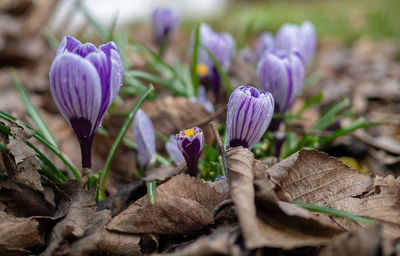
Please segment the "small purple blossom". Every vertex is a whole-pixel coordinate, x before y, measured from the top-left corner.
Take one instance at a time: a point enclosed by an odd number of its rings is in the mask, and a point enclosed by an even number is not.
[[[200,43],[205,47],[209,49],[221,66],[224,71],[226,71],[229,69],[234,53],[235,43],[233,37],[228,33],[217,33],[213,31],[211,27],[207,24],[201,24],[200,29]],[[215,66],[207,51],[200,46],[198,54],[198,63],[197,70],[200,77],[201,83],[205,86],[211,87],[213,90],[218,100],[221,81],[221,79]]]
[[[203,131],[197,127],[192,128],[180,131],[180,133],[176,135],[177,144],[183,155],[185,159],[189,175],[193,176],[197,176],[198,170],[197,163],[204,145],[204,138]]]
[[[158,45],[163,44],[165,40],[169,40],[177,30],[180,23],[180,16],[177,10],[172,8],[165,8],[159,7],[153,10],[152,17],[152,22],[153,28],[155,35],[155,40]]]
[[[316,47],[316,35],[314,25],[308,21],[304,21],[301,26],[290,24],[286,24],[282,25],[277,33],[275,43],[275,49],[286,53],[299,52],[305,64],[308,65],[311,61],[315,53]]]
[[[171,134],[170,139],[165,145],[167,151],[170,157],[174,160],[175,164],[179,165],[180,164],[185,162],[185,159],[183,155],[178,146],[177,142],[176,135],[172,135]]]
[[[122,84],[123,76],[123,63],[117,46],[112,41],[97,48],[91,43],[83,44],[73,37],[65,37],[60,44],[58,48],[49,73],[51,92],[59,110],[75,132],[81,146],[82,160],[82,168],[91,168],[91,146],[94,135],[101,123],[103,117],[106,111],[117,95]]]
[[[142,169],[145,170],[150,162],[154,159],[156,147],[155,142],[155,137],[154,128],[152,123],[150,119],[146,114],[146,113],[139,109],[135,116],[133,125],[135,140],[137,145],[138,157],[139,163]]]
[[[271,121],[274,109],[274,101],[273,97],[270,93],[257,90],[256,88],[249,86],[244,86],[242,85],[233,91],[230,97],[227,108],[227,148],[241,146],[250,149],[258,142],[265,132]]]
[[[272,34],[268,32],[264,32],[259,38],[257,44],[257,59],[259,60],[262,56],[265,51],[270,50],[274,50],[275,45],[274,38]]]
[[[296,53],[287,55],[285,54],[279,54],[273,51],[266,51],[263,55],[258,63],[257,72],[259,83],[262,89],[269,92],[273,95],[275,102],[275,112],[284,114],[291,105],[293,104],[296,97],[303,87],[305,75],[305,69],[300,56]]]

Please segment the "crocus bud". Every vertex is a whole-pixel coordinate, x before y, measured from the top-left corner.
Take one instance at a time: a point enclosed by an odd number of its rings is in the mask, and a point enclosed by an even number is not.
[[[290,24],[283,24],[277,33],[275,44],[275,48],[277,51],[281,51],[285,53],[299,52],[303,60],[306,65],[311,61],[315,53],[316,43],[316,36],[314,27],[312,23],[308,21],[304,21],[301,26]]]
[[[135,140],[137,145],[138,157],[139,163],[142,169],[142,170],[146,170],[147,166],[154,159],[156,147],[155,142],[155,135],[153,125],[146,113],[139,109],[135,116],[133,125]]]
[[[171,134],[170,139],[165,145],[167,151],[169,155],[174,161],[177,165],[181,164],[185,162],[185,159],[177,144],[176,135],[172,135]]]
[[[194,127],[189,129],[180,131],[180,133],[176,135],[176,139],[178,144],[178,146],[184,157],[187,165],[188,174],[192,176],[196,176],[198,172],[198,168],[197,166],[198,160],[200,156],[201,151],[204,145],[204,137],[203,132],[199,127]]]
[[[97,48],[91,43],[82,44],[78,40],[72,37],[65,37],[57,50],[56,55],[51,66],[49,76],[50,78],[51,92],[59,110],[75,132],[80,144],[82,156],[82,168],[91,168],[91,148],[93,136],[97,130],[106,111],[117,95],[122,84],[123,76],[123,63],[117,46],[112,41]]]
[[[233,37],[227,33],[222,33],[220,34],[213,31],[211,27],[207,24],[201,24],[200,29],[200,43],[209,49],[221,66],[224,71],[226,71],[229,69],[234,52],[235,44]],[[215,66],[207,51],[200,47],[198,54],[198,63],[197,70],[202,84],[212,88],[215,94],[216,99],[218,100],[221,81],[221,79]]]
[[[298,53],[286,55],[287,54],[281,54],[271,51],[266,51],[258,63],[257,72],[259,83],[262,89],[269,92],[273,95],[275,102],[275,112],[284,114],[293,103],[296,97],[301,90],[304,83],[305,73],[305,69],[302,61]]]
[[[241,86],[234,90],[230,97],[227,108],[227,148],[241,146],[250,149],[258,142],[265,132],[271,121],[274,109],[274,100],[271,94],[267,92],[260,91],[253,87],[249,86]]]
[[[274,49],[274,44],[275,44],[273,35],[271,33],[267,32],[264,32],[259,38],[257,44],[257,59],[259,60],[262,56],[265,51]]]
[[[158,45],[165,43],[164,41],[169,39],[174,34],[178,27],[180,23],[180,18],[179,14],[177,10],[172,8],[165,8],[159,7],[153,10],[152,17],[152,22],[153,28],[155,35],[155,40]]]

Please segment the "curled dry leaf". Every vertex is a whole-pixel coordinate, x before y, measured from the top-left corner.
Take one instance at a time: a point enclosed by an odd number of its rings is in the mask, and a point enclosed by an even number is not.
[[[287,194],[271,180],[266,170],[267,166],[261,162],[254,159],[252,154],[248,149],[240,148],[231,148],[226,153],[226,163],[231,191],[231,196],[235,205],[235,209],[243,235],[245,244],[248,249],[260,248],[265,246],[279,248],[290,249],[298,247],[313,246],[322,245],[326,243],[333,237],[343,232],[338,226],[322,218],[315,215],[300,207],[281,200],[290,200]]]
[[[324,248],[320,251],[319,256],[352,256],[356,255],[371,256],[379,255],[379,251],[381,244],[381,225],[373,225],[361,229],[355,232],[347,232],[335,238]]]
[[[207,184],[196,178],[185,175],[179,175],[172,178],[157,188],[155,205],[150,203],[147,195],[143,197],[131,205],[124,211],[112,219],[106,229],[113,231],[134,234],[146,233],[159,234],[185,234],[197,231],[203,227],[213,224],[213,210],[223,197]]]
[[[102,233],[105,225],[110,218],[110,210],[103,210],[96,213],[95,198],[95,190],[86,191],[79,182],[72,182],[74,183],[68,184],[71,197],[70,205],[64,218],[56,224],[51,232],[47,248],[41,255],[87,255],[97,251],[100,242],[102,238]]]
[[[184,248],[178,250],[172,253],[166,255],[173,256],[198,255],[232,255],[236,256],[237,255],[241,255],[242,252],[239,246],[234,244],[235,240],[236,233],[225,232],[217,231],[207,236],[203,236],[199,238],[189,245]]]
[[[9,216],[5,213],[1,211],[0,214],[0,251],[1,255],[5,255],[5,253],[11,249],[20,249],[33,247],[38,246],[43,246],[44,242],[40,236],[38,228],[39,224],[37,220],[29,218],[17,218]]]
[[[12,136],[7,146],[14,157],[16,166],[16,168],[7,168],[7,173],[13,180],[18,181],[22,183],[27,183],[31,185],[34,189],[42,191],[43,189],[41,183],[39,171],[40,167],[35,157],[36,153],[33,149],[27,146],[27,140],[32,137],[33,131],[29,130],[23,123],[18,121],[16,122],[12,122],[7,124],[11,131]]]
[[[301,150],[274,166],[267,170],[295,200],[331,208],[349,213],[379,220],[383,222],[383,233],[385,237],[396,238],[400,238],[400,178],[395,178],[389,175],[385,178],[378,176],[372,177],[356,171],[350,168],[337,159],[329,156],[323,153],[312,150]],[[359,225],[346,219],[338,218],[334,220],[347,229],[352,230]]]
[[[139,244],[142,237],[129,234],[118,233],[105,230],[103,232],[103,238],[100,244],[100,251],[106,255],[120,255],[133,256],[142,255]]]

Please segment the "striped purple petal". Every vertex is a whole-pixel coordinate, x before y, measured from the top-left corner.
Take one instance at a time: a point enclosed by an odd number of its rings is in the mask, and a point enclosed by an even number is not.
[[[146,113],[139,109],[135,116],[133,126],[135,139],[137,146],[139,164],[144,171],[148,165],[154,157],[156,148],[155,141],[155,136],[153,124],[149,118]]]
[[[274,110],[274,100],[271,94],[267,92],[260,91],[253,87],[249,86],[241,86],[233,91],[229,100],[227,110],[227,148],[240,146],[245,147],[250,149],[258,142],[265,132],[271,121]]]
[[[50,69],[50,88],[56,103],[64,117],[71,125],[75,132],[79,135],[91,136],[94,132],[96,128],[96,121],[101,105],[101,82],[98,74],[91,62],[74,54],[69,53],[65,53],[58,56],[53,62]],[[84,126],[72,125],[71,122],[75,119],[83,119],[88,121]]]
[[[197,163],[204,145],[204,138],[203,131],[197,127],[193,127],[193,128],[185,130],[180,131],[180,133],[176,135],[177,144],[185,159],[188,171],[191,176],[196,176],[198,170]]]
[[[285,54],[279,54],[273,51],[266,51],[259,61],[257,67],[257,71],[260,87],[264,90],[269,92],[273,95],[275,102],[275,111],[278,113],[285,113],[287,109],[291,107],[296,97],[301,90],[304,83],[305,68],[300,57],[297,53],[287,55]]]

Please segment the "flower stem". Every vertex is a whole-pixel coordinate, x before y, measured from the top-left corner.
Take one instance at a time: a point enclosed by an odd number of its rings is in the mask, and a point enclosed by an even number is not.
[[[120,143],[121,143],[129,127],[133,120],[136,113],[144,101],[150,94],[154,89],[155,88],[151,85],[143,94],[137,102],[134,107],[130,112],[117,137],[108,155],[103,171],[100,184],[98,193],[97,194],[97,201],[100,201],[106,198],[105,190],[105,185],[107,176],[111,166],[112,161],[115,155]]]

